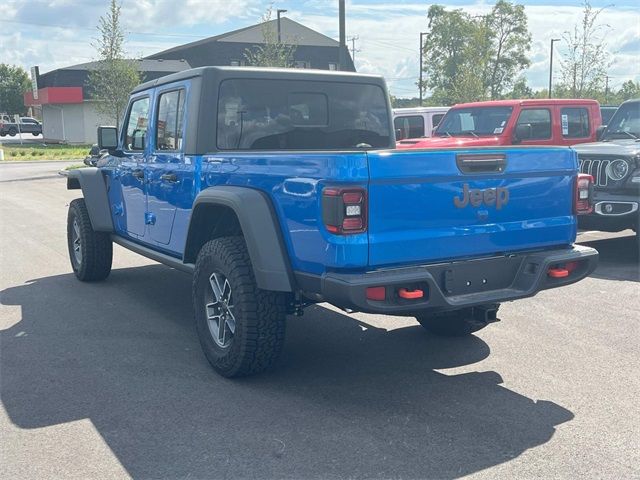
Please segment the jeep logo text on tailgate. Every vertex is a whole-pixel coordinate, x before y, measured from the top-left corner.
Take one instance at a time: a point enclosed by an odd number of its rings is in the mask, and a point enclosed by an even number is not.
[[[502,206],[507,204],[509,200],[509,192],[507,188],[497,187],[499,188],[491,188],[483,190],[479,189],[470,189],[468,184],[466,182],[463,187],[462,197],[454,197],[453,201],[456,208],[464,208],[469,204],[474,207],[478,207],[484,204],[488,206],[495,205],[497,210],[501,210]]]

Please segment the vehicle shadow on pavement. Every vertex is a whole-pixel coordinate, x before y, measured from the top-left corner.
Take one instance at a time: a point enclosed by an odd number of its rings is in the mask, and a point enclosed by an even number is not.
[[[2,304],[21,306],[22,320],[1,333],[1,359],[0,398],[11,420],[20,428],[33,429],[89,418],[123,466],[135,478],[331,478],[388,477],[454,478],[500,464],[550,440],[556,426],[573,418],[572,412],[552,402],[533,400],[501,386],[501,377],[497,372],[441,373],[435,370],[473,364],[489,356],[489,346],[479,338],[444,339],[433,337],[418,326],[385,331],[319,306],[311,307],[303,318],[289,318],[285,351],[277,369],[264,375],[238,380],[226,380],[214,374],[201,352],[193,325],[189,277],[167,267],[153,266],[115,270],[106,283],[80,284],[71,274],[42,278],[1,292]]]
[[[639,263],[640,251],[640,246],[636,235],[627,236],[584,242],[579,242],[583,245],[595,248],[599,253],[599,259],[598,266],[591,276],[596,278],[614,280],[633,281],[640,282],[640,267]]]

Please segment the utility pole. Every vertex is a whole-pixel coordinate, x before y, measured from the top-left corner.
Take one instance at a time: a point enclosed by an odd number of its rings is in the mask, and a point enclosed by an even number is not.
[[[345,53],[346,49],[346,42],[345,9],[345,0],[339,0],[339,47],[338,66],[338,70],[344,70],[346,63]]]
[[[420,35],[419,58],[419,106],[423,107],[423,45],[424,45],[423,41],[423,37],[427,35],[427,32],[421,32]]]
[[[550,48],[550,55],[549,76],[548,98],[552,98],[552,78],[553,60],[554,46],[554,42],[560,41],[560,39],[551,39]]]
[[[605,76],[605,97],[604,99],[606,104],[608,101],[609,81],[610,76],[606,75]]]
[[[278,43],[281,43],[281,13],[285,13],[289,10],[283,9],[278,9],[277,12],[277,33]]]
[[[355,41],[359,39],[359,36],[357,35],[347,39],[347,41],[348,41],[352,42],[352,46],[351,51],[352,59],[355,66],[355,53],[361,51],[360,49],[356,49],[355,45]]]

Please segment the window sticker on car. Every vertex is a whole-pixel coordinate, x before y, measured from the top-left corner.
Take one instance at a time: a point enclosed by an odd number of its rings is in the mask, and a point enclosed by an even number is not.
[[[561,114],[562,134],[564,135],[568,135],[569,125],[568,119],[568,115],[567,114],[563,114],[562,116]]]
[[[493,133],[496,134],[500,134],[502,133],[504,129],[502,127],[498,127],[494,129]]]
[[[503,127],[504,127],[504,126],[506,122],[506,120],[504,120],[502,121],[500,126]]]

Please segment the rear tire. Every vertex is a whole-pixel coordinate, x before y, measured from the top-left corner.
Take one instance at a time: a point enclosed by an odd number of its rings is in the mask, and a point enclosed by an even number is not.
[[[14,137],[15,137],[18,132],[16,131],[18,130],[12,127],[8,131],[9,136]]]
[[[36,136],[40,135],[40,132],[32,132],[33,137],[34,136]]]
[[[254,374],[265,370],[272,366],[282,351],[285,335],[287,294],[262,290],[257,287],[244,238],[237,236],[211,240],[203,246],[197,257],[192,289],[197,333],[206,358],[215,370],[221,375],[229,378]]]
[[[474,315],[472,307],[461,310],[432,314],[425,314],[416,316],[417,321],[428,331],[436,335],[452,337],[469,335],[482,329],[490,323],[488,320],[482,318],[478,315]],[[495,305],[496,312],[500,305]]]
[[[68,213],[67,230],[68,249],[71,263],[74,273],[79,280],[87,282],[105,280],[111,271],[112,261],[112,252],[113,248],[111,238],[107,232],[97,232],[93,230],[84,198],[73,200],[70,204]]]

